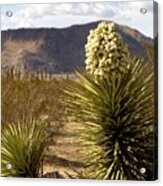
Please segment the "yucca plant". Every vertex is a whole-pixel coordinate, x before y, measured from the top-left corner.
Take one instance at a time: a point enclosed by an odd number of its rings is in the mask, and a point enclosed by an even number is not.
[[[79,80],[67,88],[66,93],[69,97],[68,102],[70,114],[74,116],[76,121],[80,123],[78,128],[76,131],[78,139],[81,144],[81,150],[82,154],[81,158],[84,163],[86,168],[81,177],[99,179],[128,180],[153,180],[154,166],[153,162],[154,148],[154,88],[153,65],[151,61],[146,61],[130,56],[128,51],[127,59],[123,59],[123,71],[121,71],[121,66],[116,65],[116,56],[112,56],[114,60],[104,67],[109,69],[107,73],[94,74],[95,70],[86,72],[78,72],[77,75]],[[141,173],[140,168],[145,168],[147,172]],[[110,63],[116,68],[109,67]],[[101,69],[98,65],[97,69]]]
[[[39,175],[40,165],[42,156],[45,149],[48,141],[48,137],[46,133],[45,132],[46,125],[43,121],[29,120],[31,121],[21,122],[6,125],[3,129],[2,132],[2,147],[1,151],[2,167],[2,176],[27,177],[38,177]],[[12,168],[11,169],[7,169],[7,164],[11,164]]]

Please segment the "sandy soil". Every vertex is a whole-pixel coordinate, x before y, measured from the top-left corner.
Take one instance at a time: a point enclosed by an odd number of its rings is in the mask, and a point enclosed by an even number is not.
[[[83,163],[79,162],[80,152],[79,153],[80,148],[79,144],[76,141],[76,137],[73,131],[77,124],[70,122],[72,123],[67,122],[69,123],[64,124],[62,131],[58,133],[55,133],[54,128],[55,127],[51,127],[50,129],[53,135],[53,140],[49,146],[45,155],[43,163],[43,171],[44,177],[60,177],[67,178],[74,177],[77,173],[78,172],[82,170],[82,164]]]

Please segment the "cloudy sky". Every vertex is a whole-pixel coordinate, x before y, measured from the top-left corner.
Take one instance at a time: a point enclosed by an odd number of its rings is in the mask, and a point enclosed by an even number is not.
[[[54,27],[61,28],[69,26],[75,24],[82,24],[94,21],[101,20],[112,20],[120,24],[127,25],[138,30],[147,36],[153,37],[153,0],[145,0],[147,1],[123,2],[98,2],[92,3],[94,2],[82,3],[66,3],[44,4],[30,4],[8,5],[1,5],[1,26],[2,30],[11,29],[21,28],[45,27]],[[7,11],[13,11],[13,16],[11,17],[6,16]],[[139,13],[141,8],[145,8],[147,10],[146,14]]]

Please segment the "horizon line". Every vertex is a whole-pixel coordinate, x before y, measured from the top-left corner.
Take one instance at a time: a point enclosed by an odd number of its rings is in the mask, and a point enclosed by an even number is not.
[[[14,31],[18,30],[29,29],[29,30],[32,29],[55,29],[57,30],[66,29],[76,26],[81,26],[95,23],[102,22],[113,22],[117,25],[122,27],[126,27],[130,29],[132,29],[132,30],[137,32],[145,37],[153,40],[154,38],[154,37],[146,35],[136,28],[128,26],[128,25],[123,24],[119,24],[114,21],[110,20],[96,20],[98,21],[94,21],[85,23],[73,24],[69,26],[61,27],[54,26],[56,27],[50,26],[40,26],[36,27],[38,26],[34,27],[23,27],[13,28],[1,29],[1,32],[5,31],[9,31],[13,30]]]

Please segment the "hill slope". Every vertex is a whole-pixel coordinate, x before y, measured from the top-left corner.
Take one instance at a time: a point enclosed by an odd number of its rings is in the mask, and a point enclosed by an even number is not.
[[[51,28],[24,29],[2,31],[2,68],[10,68],[14,66],[19,69],[23,69],[26,68],[31,71],[36,71],[43,72],[45,71],[55,73],[72,73],[76,68],[80,68],[84,67],[84,62],[85,56],[84,51],[84,47],[87,41],[87,37],[89,33],[90,29],[96,28],[99,22],[88,23],[90,24],[78,25],[73,25],[73,26],[61,29]],[[144,35],[137,31],[133,29],[126,26],[117,25],[117,29],[129,47],[132,52],[139,55],[146,55],[146,50],[143,45],[153,45],[153,40],[144,36]]]

